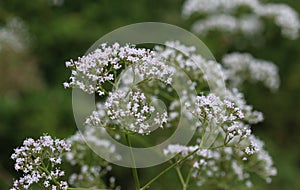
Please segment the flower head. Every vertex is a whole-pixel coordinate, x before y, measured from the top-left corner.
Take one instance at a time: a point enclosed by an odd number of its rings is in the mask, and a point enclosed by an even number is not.
[[[27,189],[34,183],[38,183],[46,188],[49,188],[61,190],[68,190],[68,184],[64,181],[59,179],[65,175],[64,171],[60,170],[59,165],[61,164],[61,160],[62,154],[70,150],[70,145],[63,140],[56,139],[52,139],[51,136],[45,135],[36,140],[31,138],[27,139],[23,142],[23,146],[16,148],[14,153],[10,156],[15,162],[15,170],[23,172],[23,176],[16,180],[14,182],[13,186],[10,190],[17,190],[22,188]]]
[[[83,57],[79,57],[77,61],[70,60],[66,62],[66,67],[71,68],[71,73],[70,82],[65,82],[64,87],[76,87],[88,93],[97,93],[100,95],[104,95],[107,91],[103,86],[106,82],[111,83],[115,81],[119,72],[126,67],[133,66],[135,73],[144,79],[158,79],[169,84],[172,82],[172,74],[174,70],[166,64],[164,60],[155,52],[142,48],[137,48],[129,45],[121,46],[117,43],[110,46],[106,44],[101,44],[101,47]]]

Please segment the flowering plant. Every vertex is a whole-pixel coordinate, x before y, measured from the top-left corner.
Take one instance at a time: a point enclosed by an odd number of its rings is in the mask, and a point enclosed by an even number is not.
[[[122,46],[116,43],[110,46],[103,44],[95,51],[75,61],[67,62],[67,66],[73,70],[69,83],[64,83],[66,87],[77,87],[89,93],[96,93],[107,97],[104,101],[99,103],[96,110],[88,117],[85,123],[87,128],[99,128],[119,134],[121,139],[124,134],[130,147],[130,139],[134,135],[149,135],[154,131],[150,128],[156,125],[160,128],[174,128],[180,119],[181,111],[181,100],[188,113],[197,118],[195,125],[189,127],[196,130],[194,138],[189,145],[171,144],[163,150],[163,154],[174,156],[170,168],[176,168],[184,189],[186,189],[189,183],[196,183],[200,185],[206,185],[217,179],[221,183],[215,184],[220,187],[227,188],[240,182],[250,187],[252,184],[251,179],[252,175],[258,175],[270,182],[272,176],[276,174],[276,170],[273,166],[272,161],[263,147],[263,143],[252,134],[250,125],[263,121],[262,113],[253,110],[251,106],[247,105],[242,94],[237,88],[239,83],[232,82],[232,79],[245,80],[236,74],[236,67],[229,67],[234,64],[235,59],[230,59],[230,55],[224,58],[226,68],[214,61],[205,60],[202,56],[196,53],[194,47],[187,47],[177,42],[166,42],[167,47],[158,46],[152,51],[128,45]],[[171,94],[176,94],[171,86],[174,81],[173,77],[177,66],[185,71],[193,80],[190,87],[196,91],[196,96],[185,94],[179,99]],[[276,66],[270,63],[256,61],[255,63],[264,66],[262,71],[264,77],[255,77],[256,80],[261,81],[269,87],[278,86],[278,77],[276,72],[270,73],[269,70],[273,71]],[[167,111],[159,114],[159,110],[147,103],[147,98],[164,98],[167,106]],[[125,69],[130,67],[135,76],[131,83],[129,78],[118,78],[118,69]],[[206,90],[208,86],[206,79],[213,79],[216,87],[213,93]],[[137,189],[146,189],[153,181],[140,188],[136,169],[134,168],[134,175]],[[203,72],[193,63],[194,59],[201,65],[209,65],[208,69]],[[184,180],[181,170],[186,165],[191,165],[186,178]],[[223,91],[221,79],[226,81],[232,87]],[[147,92],[148,85],[157,90],[150,96],[142,91]],[[134,88],[120,85],[124,83],[134,84]],[[163,64],[171,61],[173,65]],[[93,82],[86,82],[86,77]],[[88,138],[95,138],[91,133]],[[100,68],[105,71],[97,73]],[[174,48],[182,50],[178,53]],[[245,55],[231,55],[232,56],[247,56]],[[155,84],[153,80],[160,80]],[[164,93],[168,91],[169,97]],[[223,168],[223,164],[229,167]],[[227,183],[233,180],[233,184]],[[79,73],[83,73],[82,77]]]
[[[197,122],[188,127],[196,131],[193,138],[188,145],[170,144],[162,150],[163,155],[172,157],[170,167],[165,170],[144,186],[140,188],[137,169],[133,168],[136,185],[136,189],[146,189],[160,176],[170,169],[175,168],[184,189],[191,183],[204,186],[213,184],[219,187],[228,188],[232,185],[243,184],[251,188],[252,184],[251,179],[253,175],[258,175],[270,182],[272,176],[276,175],[276,170],[273,165],[271,158],[263,148],[263,143],[251,133],[250,125],[263,121],[262,113],[253,110],[252,106],[247,105],[242,93],[238,90],[238,86],[245,78],[239,77],[238,72],[243,71],[251,73],[251,69],[245,71],[246,66],[236,67],[230,67],[238,61],[245,59],[241,64],[250,64],[255,59],[246,55],[227,55],[224,59],[224,66],[215,61],[204,59],[201,55],[197,54],[194,47],[188,47],[176,42],[166,42],[166,46],[156,46],[153,51],[128,45],[122,46],[117,43],[111,45],[103,44],[93,52],[74,61],[67,62],[66,66],[71,68],[70,82],[63,83],[65,87],[76,87],[88,93],[95,93],[104,98],[104,102],[100,100],[95,111],[85,119],[85,128],[82,134],[91,145],[106,151],[108,155],[114,159],[123,160],[122,155],[118,155],[113,144],[108,139],[101,139],[101,134],[106,131],[113,135],[121,142],[124,136],[128,146],[132,146],[130,139],[136,136],[149,136],[158,128],[162,130],[175,128],[182,114],[195,117]],[[45,136],[36,141],[29,139],[24,142],[24,147],[15,150],[12,158],[16,160],[16,169],[22,171],[27,175],[14,183],[15,190],[21,187],[26,189],[33,183],[41,183],[46,187],[61,189],[68,189],[68,184],[58,179],[65,174],[56,167],[61,161],[64,152],[68,151],[63,158],[72,165],[80,166],[80,171],[69,176],[69,184],[78,188],[106,188],[105,183],[98,180],[111,170],[111,165],[106,161],[93,154],[78,132],[66,141],[52,140],[50,136]],[[183,91],[180,100],[175,94],[173,86],[176,68],[182,69],[194,81],[189,83],[190,87],[197,93],[193,96]],[[261,81],[268,87],[277,87],[278,81],[276,66],[271,63],[262,61],[254,61],[263,68],[260,75],[253,77],[257,81]],[[153,97],[164,99],[166,107],[163,111],[148,100]],[[134,78],[117,78],[121,74],[120,70],[128,69]],[[209,92],[207,79],[213,81],[215,86],[214,92]],[[184,178],[182,172],[187,165],[190,169]],[[112,176],[108,187],[115,187],[115,181]],[[222,86],[224,81],[230,85],[225,92]],[[203,72],[196,64],[208,66]],[[149,86],[155,90],[149,96]],[[186,108],[186,113],[181,112],[182,107]],[[235,78],[240,82],[234,82]],[[214,183],[216,179],[220,183]]]
[[[22,177],[14,182],[12,189],[29,189],[35,182],[44,188],[59,189],[120,189],[115,178],[109,175],[113,167],[109,161],[120,163],[129,159],[136,190],[144,190],[150,188],[153,183],[168,171],[174,169],[184,190],[188,189],[191,185],[197,185],[203,188],[229,189],[233,187],[252,187],[254,178],[259,177],[270,183],[277,171],[270,156],[264,148],[264,143],[252,133],[252,126],[263,121],[263,114],[248,105],[240,87],[244,81],[260,82],[273,91],[277,90],[280,82],[276,65],[271,62],[255,58],[247,53],[232,53],[224,55],[221,61],[207,59],[197,51],[196,47],[183,44],[178,41],[169,41],[152,49],[138,47],[133,44],[103,43],[92,51],[76,60],[67,61],[66,66],[72,72],[69,80],[63,84],[65,88],[74,88],[95,96],[98,102],[94,110],[86,116],[79,131],[65,141],[52,138],[46,135],[37,140],[29,139],[25,140],[22,147],[16,149],[12,157],[16,162],[15,169],[24,173]],[[198,21],[192,29],[202,35],[213,29],[227,30],[233,32],[251,33],[261,31],[261,18],[271,16],[275,18],[275,23],[281,27],[283,35],[292,39],[298,37],[299,23],[293,10],[284,5],[262,4],[257,1],[215,1],[187,0],[184,6],[183,15],[187,17],[195,13],[207,14],[208,18]],[[161,149],[155,151],[155,156],[169,161],[170,165],[145,184],[141,186],[138,172],[139,160],[135,154],[136,146],[150,147],[159,143]],[[163,135],[172,136],[179,128],[182,137],[192,132],[192,136],[186,144],[177,139],[167,144],[161,143]],[[250,8],[254,15],[237,18],[232,15],[238,8],[244,6]],[[62,180],[66,173],[58,167],[62,162],[78,169],[69,172],[68,180]],[[129,147],[129,154],[122,154],[113,141]],[[214,14],[221,9],[222,15]],[[103,158],[98,156],[100,151]]]

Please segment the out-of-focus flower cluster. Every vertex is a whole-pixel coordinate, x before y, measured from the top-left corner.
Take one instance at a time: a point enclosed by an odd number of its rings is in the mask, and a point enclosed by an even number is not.
[[[234,86],[238,86],[242,83],[247,79],[251,81],[259,81],[263,82],[265,86],[272,90],[277,90],[279,86],[279,81],[278,70],[277,66],[272,63],[272,62],[256,59],[249,54],[245,53],[231,53],[233,54],[228,54],[224,56],[222,62],[226,70],[226,77],[230,84]]]
[[[62,6],[64,4],[64,0],[48,0],[51,5],[58,6]]]
[[[62,154],[70,150],[70,144],[66,143],[64,140],[54,139],[47,135],[43,135],[37,141],[31,138],[27,139],[23,142],[23,146],[16,148],[14,152],[11,157],[15,162],[15,170],[23,172],[23,176],[16,180],[14,182],[13,186],[10,190],[28,189],[34,184],[38,184],[48,189],[67,190],[68,186],[67,182],[60,179],[66,174],[59,167],[62,161]]]
[[[242,181],[242,186],[251,187],[253,186],[251,179],[251,175],[255,174],[265,179],[268,183],[271,182],[271,176],[275,176],[277,172],[276,168],[273,166],[273,162],[268,153],[264,150],[262,141],[251,135],[250,138],[252,141],[252,150],[255,149],[255,152],[248,151],[245,158],[245,149],[250,148],[240,149],[233,147],[224,147],[213,149],[201,149],[199,145],[191,146],[184,146],[176,144],[174,145],[169,145],[167,149],[164,150],[164,154],[169,155],[174,155],[178,154],[174,159],[179,159],[186,156],[191,152],[196,151],[196,153],[189,157],[188,163],[190,170],[189,172],[191,176],[196,182],[198,186],[222,188],[229,189],[234,185],[238,188]],[[218,181],[218,183],[213,183],[213,181]],[[242,157],[245,159],[240,159]]]
[[[246,35],[251,35],[256,34],[262,31],[263,27],[263,25],[261,21],[257,16],[251,15],[247,15],[240,18],[237,18],[233,16],[224,14],[220,14],[216,15],[212,15],[203,20],[199,20],[194,23],[191,30],[198,34],[205,35],[212,30],[219,30],[230,33],[239,32]]]
[[[108,174],[109,171],[111,171],[112,167],[108,162],[103,159],[94,152],[93,151],[94,149],[104,151],[110,156],[114,159],[121,159],[120,156],[115,153],[115,148],[109,140],[103,139],[101,138],[102,130],[106,130],[103,128],[95,128],[87,126],[82,132],[78,132],[73,135],[67,139],[68,143],[72,144],[72,148],[71,151],[67,152],[64,157],[67,163],[71,163],[70,164],[74,170],[72,172],[69,176],[69,184],[73,186],[78,188],[82,187],[89,188],[111,188],[115,187],[115,181],[114,177],[110,177],[108,186],[104,180],[104,179]],[[88,146],[92,146],[93,150],[92,149]]]
[[[244,115],[244,119],[247,123],[252,124],[256,124],[263,121],[264,118],[262,113],[258,111],[254,110],[253,111],[253,106],[247,104],[243,93],[241,92],[236,88],[231,88],[233,89],[228,89],[225,94],[226,99],[232,102],[242,111]],[[223,96],[224,98],[224,95]]]
[[[297,38],[299,34],[300,22],[297,13],[292,8],[285,4],[262,3],[258,0],[216,0],[212,1],[208,0],[187,0],[183,7],[182,13],[184,17],[189,17],[195,13],[208,16],[203,19],[199,20],[192,25],[192,30],[197,33],[205,35],[209,30],[219,30],[233,33],[240,32],[244,34],[254,34],[259,32],[263,29],[262,18],[270,18],[274,19],[275,24],[280,27],[283,35],[288,38],[293,39]],[[240,8],[247,8],[246,14],[240,14]]]
[[[23,20],[17,17],[12,17],[4,21],[5,25],[0,24],[0,55],[1,59],[0,64],[0,74],[1,78],[0,87],[0,92],[2,95],[9,94],[17,94],[29,91],[35,89],[39,89],[43,86],[44,82],[39,71],[36,58],[29,51],[32,38],[30,36],[27,25]]]
[[[10,48],[15,51],[22,51],[27,48],[28,42],[28,34],[27,29],[25,25],[21,19],[17,18],[12,18],[14,19],[9,20],[5,26],[4,27],[0,27],[0,51],[4,48]]]
[[[249,80],[255,82],[262,82],[267,87],[272,90],[277,90],[280,84],[277,66],[272,62],[254,58],[251,54],[234,52],[226,55],[222,58],[221,64],[213,60],[207,60],[202,56],[197,53],[195,47],[184,46],[178,42],[166,42],[166,48],[156,47],[156,51],[158,51],[162,57],[184,69],[194,81],[198,86],[202,78],[208,84],[211,89],[221,96],[221,94],[225,95],[225,86],[227,87],[227,91],[231,91],[239,87],[244,81]],[[226,95],[231,97],[234,93],[228,92]],[[233,98],[229,98],[233,101],[238,101]],[[179,49],[182,53],[178,53]]]
[[[279,84],[279,79],[276,66],[272,63],[255,59],[251,55],[251,61],[248,61],[247,66],[243,66],[244,56],[249,54],[233,54],[227,55],[241,55],[236,62],[228,61],[228,63],[231,67],[226,64],[221,64],[213,60],[207,60],[197,53],[195,48],[185,46],[177,42],[168,42],[169,47],[156,47],[156,50],[166,59],[173,62],[188,73],[194,83],[190,85],[195,87],[199,95],[191,99],[186,97],[180,100],[184,101],[188,111],[197,116],[199,121],[196,125],[197,130],[195,136],[197,141],[188,146],[176,145],[171,145],[165,150],[164,154],[175,154],[181,152],[181,158],[198,149],[197,153],[192,157],[190,163],[193,169],[191,172],[192,177],[196,180],[198,185],[217,184],[227,184],[226,188],[230,188],[230,185],[236,185],[228,182],[236,178],[243,182],[242,186],[252,186],[251,176],[256,174],[264,178],[269,182],[271,176],[276,175],[276,170],[273,165],[272,159],[263,148],[263,143],[254,136],[251,131],[251,124],[255,124],[263,120],[263,116],[261,112],[255,111],[251,105],[247,105],[243,93],[238,90],[240,84],[246,80],[252,80],[261,81],[269,88],[276,90]],[[169,107],[171,120],[175,120],[179,118],[180,114],[180,102],[174,100]],[[247,78],[243,75],[233,74],[236,68],[241,68],[239,72],[248,73]],[[255,64],[256,72],[249,72],[249,68],[251,64]],[[213,87],[214,93],[209,93],[205,90],[208,86]],[[232,83],[233,79],[239,80],[241,83]],[[225,181],[222,183],[214,183],[215,180]],[[226,84],[230,85],[224,90]],[[229,167],[223,168],[226,164]]]

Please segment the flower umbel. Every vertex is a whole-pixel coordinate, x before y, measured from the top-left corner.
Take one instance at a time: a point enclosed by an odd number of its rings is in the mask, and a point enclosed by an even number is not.
[[[63,153],[70,151],[70,144],[68,144],[63,140],[56,139],[52,139],[51,136],[45,135],[36,140],[30,138],[26,139],[21,147],[15,149],[15,152],[11,156],[12,159],[15,160],[15,170],[23,172],[23,176],[16,180],[14,182],[13,186],[10,190],[29,189],[30,186],[36,183],[42,186],[42,187],[60,190],[67,190],[68,186],[67,182],[60,179],[66,174],[58,167],[61,163],[61,158]]]
[[[83,188],[83,187],[92,189],[97,188],[111,188],[115,187],[115,183],[110,181],[110,182],[107,186],[104,179],[108,174],[112,167],[109,163],[97,155],[88,145],[86,141],[95,148],[100,149],[108,154],[115,159],[121,159],[120,156],[115,153],[115,146],[108,140],[101,138],[102,131],[106,129],[102,128],[95,128],[87,126],[82,133],[77,132],[66,140],[68,143],[72,144],[72,150],[66,153],[64,158],[66,162],[72,166],[72,171],[69,177],[68,181],[71,186],[78,188]],[[115,178],[112,175],[111,178]]]
[[[217,30],[226,31],[233,33],[235,32],[239,32],[249,35],[247,34],[259,33],[263,27],[263,18],[272,18],[277,26],[280,28],[283,36],[292,39],[296,39],[299,35],[300,23],[297,12],[289,6],[284,4],[264,3],[258,0],[216,0],[212,1],[208,0],[187,0],[184,4],[182,12],[183,16],[187,18],[196,13],[198,14],[207,15],[207,17],[199,20],[193,25],[192,30],[197,33],[204,35],[209,31],[217,29]],[[241,7],[247,7],[250,11],[250,15],[248,12],[241,18],[238,17],[237,10]]]
[[[107,93],[107,89],[103,86],[106,82],[110,83],[114,82],[118,75],[118,72],[127,67],[133,65],[135,73],[141,77],[146,79],[153,78],[158,79],[169,84],[173,81],[171,77],[174,70],[166,65],[163,59],[154,51],[150,51],[149,49],[137,48],[129,45],[121,46],[117,43],[110,46],[106,44],[101,44],[101,47],[83,57],[79,57],[77,61],[70,60],[66,62],[66,67],[71,67],[71,73],[70,82],[65,82],[64,87],[76,87],[88,93],[98,93],[99,95],[103,95]]]

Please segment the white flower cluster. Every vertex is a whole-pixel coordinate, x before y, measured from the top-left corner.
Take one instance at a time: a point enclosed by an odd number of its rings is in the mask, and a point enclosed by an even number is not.
[[[224,71],[221,65],[217,62],[213,60],[205,60],[202,56],[193,54],[191,57],[191,61],[195,61],[198,65],[200,68],[202,72],[200,75],[200,77],[204,79],[208,84],[208,85],[212,90],[217,91],[223,91],[225,86],[226,76],[225,74],[224,76]]]
[[[271,181],[271,176],[275,176],[277,174],[277,170],[274,166],[273,161],[269,154],[263,149],[264,145],[263,141],[262,141],[252,134],[247,141],[241,143],[243,148],[241,152],[239,152],[239,155],[243,156],[244,154],[243,161],[249,162],[250,164],[259,168],[257,171],[259,175],[264,177],[269,184]]]
[[[48,189],[59,190],[67,190],[68,186],[67,182],[58,179],[65,175],[64,171],[61,171],[58,165],[60,165],[62,160],[61,158],[63,153],[70,151],[70,144],[66,143],[64,140],[54,139],[47,135],[43,135],[37,141],[31,138],[27,139],[23,142],[23,146],[15,149],[15,153],[12,154],[11,158],[16,161],[15,166],[15,170],[23,172],[23,176],[16,180],[14,182],[13,186],[10,190],[29,189],[32,184],[37,183],[44,187]]]
[[[242,92],[235,88],[229,90],[227,90],[225,95],[220,95],[223,97],[232,102],[242,111],[244,115],[244,119],[247,123],[252,124],[256,124],[263,121],[263,115],[261,112],[253,110],[253,106],[249,105],[246,104],[246,101]]]
[[[76,169],[69,177],[69,184],[75,187],[101,188],[107,188],[105,183],[102,178],[113,168],[109,163],[100,157],[91,150],[89,146],[93,146],[93,149],[98,149],[102,151],[106,151],[113,159],[121,159],[120,156],[115,153],[115,146],[108,140],[101,138],[102,130],[106,130],[101,128],[97,129],[87,126],[83,132],[83,133],[78,132],[66,140],[68,143],[72,144],[72,150],[66,153],[65,156],[66,161],[72,165],[72,168],[79,168],[79,173]],[[116,185],[112,182],[108,187],[113,187]],[[88,141],[88,146],[86,141]]]
[[[196,13],[209,15],[208,18],[205,18],[195,23],[193,27],[193,31],[201,33],[204,32],[203,34],[213,29],[219,29],[231,32],[238,31],[244,32],[246,34],[257,32],[261,32],[261,18],[274,18],[275,22],[281,29],[284,36],[288,38],[294,39],[298,37],[299,33],[300,26],[300,22],[298,18],[298,14],[290,7],[284,4],[276,4],[268,3],[264,4],[257,0],[216,0],[212,1],[208,0],[187,0],[183,7],[183,16],[188,17],[193,14]],[[235,18],[234,13],[239,7],[245,7],[249,8],[252,12],[253,17],[248,17],[246,14],[246,19],[242,17],[243,18]]]
[[[181,100],[186,103],[185,105],[190,112],[199,118],[199,122],[193,127],[197,127],[196,144],[191,144],[191,146],[171,145],[163,151],[165,155],[175,155],[180,152],[181,158],[198,149],[197,153],[190,157],[190,165],[193,169],[192,175],[199,185],[206,185],[215,180],[224,180],[224,184],[229,181],[236,181],[235,179],[245,182],[242,185],[250,187],[252,183],[250,178],[252,174],[256,174],[264,178],[269,181],[271,176],[276,175],[276,171],[269,156],[258,141],[251,132],[250,124],[254,124],[262,121],[263,117],[262,112],[254,111],[252,106],[247,105],[243,94],[232,83],[230,74],[231,68],[222,65],[215,61],[208,61],[200,55],[196,53],[196,49],[182,45],[178,42],[168,42],[168,47],[156,47],[156,50],[167,60],[176,64],[193,78],[195,82],[188,85],[194,86],[198,93],[203,94],[207,94],[201,88],[204,84],[200,80],[205,80],[213,86],[216,87],[214,93],[209,93],[206,95],[201,95],[191,99],[184,96]],[[180,101],[174,100],[169,104],[170,116],[170,121],[176,120],[180,114]],[[263,64],[266,62],[254,59],[249,65],[253,62],[257,63],[255,68],[259,70],[258,64]],[[223,82],[231,84],[229,89],[222,90]],[[241,82],[248,79],[243,76],[236,75],[231,78],[240,78]],[[263,81],[270,80],[266,78],[258,78]],[[263,67],[261,73],[267,72]],[[212,141],[206,144],[201,141]],[[276,69],[273,73],[278,77]],[[268,75],[268,77],[274,77],[275,75]],[[211,139],[211,134],[216,136]],[[209,149],[203,149],[203,147],[209,147]],[[250,164],[253,170],[249,170]],[[230,167],[223,168],[222,165]],[[248,68],[242,68],[247,71]],[[181,51],[174,50],[178,49]]]
[[[161,57],[162,57],[168,61],[173,63],[180,67],[180,68],[185,70],[188,72],[192,72],[195,76],[199,76],[201,72],[201,70],[197,64],[196,62],[188,58],[192,55],[195,54],[196,48],[192,46],[186,46],[182,44],[178,41],[169,41],[165,42],[165,47],[161,46],[155,46],[155,51],[157,51]],[[200,60],[197,61],[204,61],[204,59]]]
[[[167,121],[167,112],[160,113],[152,106],[146,101],[146,97],[144,93],[139,91],[132,91],[127,92],[122,90],[117,90],[117,91],[109,93],[109,96],[104,105],[100,104],[97,111],[93,112],[93,114],[87,119],[86,123],[93,126],[102,125],[105,123],[109,123],[104,119],[102,119],[105,114],[109,118],[111,123],[118,124],[124,130],[135,133],[142,134],[148,134],[151,132],[151,128],[154,125],[158,126],[162,128]]]
[[[275,19],[275,23],[280,27],[281,27],[282,33],[285,37],[292,39],[294,39],[298,38],[299,34],[300,27],[300,23],[297,12],[290,7],[284,4],[273,4],[269,3],[271,4],[267,4],[256,11],[258,15],[266,17],[270,17]]]
[[[175,63],[182,69],[189,74],[190,78],[192,78],[194,82],[188,85],[194,88],[196,87],[199,91],[203,90],[198,88],[202,86],[208,86],[202,83],[199,79],[203,79],[207,82],[210,89],[212,89],[216,96],[219,96],[220,98],[228,100],[232,102],[241,110],[244,115],[244,119],[247,123],[254,124],[261,122],[263,120],[263,116],[261,112],[254,111],[252,105],[247,105],[243,93],[236,88],[240,86],[238,86],[233,84],[232,80],[236,80],[242,82],[245,80],[252,78],[243,78],[246,76],[240,75],[236,75],[231,77],[228,73],[232,73],[231,68],[225,67],[216,61],[204,59],[201,55],[197,54],[195,48],[182,45],[178,42],[168,42],[166,43],[169,47],[164,48],[160,46],[157,46],[156,49],[160,54],[163,57],[169,61]],[[170,105],[169,110],[173,111],[168,115],[173,119],[180,114],[175,110],[179,108],[180,102],[174,100]],[[279,81],[279,77],[276,69],[271,77],[272,79],[265,79],[268,81],[272,80]],[[225,85],[229,83],[230,88],[224,89]],[[187,97],[182,97],[182,102],[188,99]],[[261,71],[256,71],[259,73],[264,73],[265,68]],[[256,67],[257,70],[260,70],[260,67]],[[193,103],[189,101],[185,101],[191,104]],[[248,68],[242,67],[247,71]],[[181,52],[175,50],[179,49]],[[279,86],[279,83],[275,84]]]
[[[194,46],[186,46],[182,44],[178,41],[167,41],[166,43],[165,41],[166,50],[169,50],[164,53],[161,52],[160,55],[164,55],[164,54],[166,55],[166,52],[169,52],[169,54],[173,54],[174,56],[174,50],[180,51],[182,53],[187,56],[193,53],[195,53],[196,49]],[[156,46],[157,50],[162,48],[160,46]],[[168,56],[164,56],[162,57],[167,58]]]
[[[217,30],[232,33],[237,33],[239,32],[246,35],[251,35],[256,34],[261,32],[263,28],[263,25],[261,21],[257,16],[253,15],[246,15],[241,18],[237,18],[233,16],[224,14],[220,14],[216,15],[211,15],[209,16],[205,19],[196,21],[193,25],[191,30],[196,33],[203,35],[205,35],[209,32],[213,30]]]
[[[257,157],[256,163],[259,163],[261,168],[265,168],[260,171],[261,172],[260,175],[262,175],[266,177],[266,181],[270,184],[271,180],[270,176],[274,176],[277,175],[277,170],[274,166],[273,161],[271,157],[268,153],[268,152],[263,149],[264,144],[261,140],[256,137],[252,135],[251,138],[251,143],[258,149],[257,153],[253,154]]]
[[[206,96],[202,95],[203,96],[197,96],[195,104],[196,104],[196,110],[191,110],[193,114],[196,114],[204,123],[206,119],[216,124],[222,124],[226,122],[231,122],[239,120],[244,118],[244,116],[240,109],[233,104],[233,103],[226,100],[222,101],[220,98],[213,94],[210,94]]]
[[[259,2],[258,0],[216,0],[212,2],[208,0],[188,0],[184,3],[182,12],[184,16],[189,16],[195,13],[203,13],[210,14],[215,13],[220,11],[223,12],[231,12],[238,8],[239,7],[248,7],[252,9],[254,9],[260,6],[262,6]]]
[[[11,48],[16,51],[21,51],[25,49],[27,47],[26,44],[28,40],[26,39],[27,37],[27,30],[25,25],[22,20],[18,19],[19,18],[15,18],[10,20],[9,20],[5,27],[0,28],[0,50],[7,46],[10,48]]]
[[[48,0],[49,2],[50,3],[55,6],[62,6],[64,4],[64,0]]]
[[[91,115],[86,118],[85,123],[87,126],[100,127],[104,127],[110,122],[111,122],[109,118],[107,117],[106,113],[105,106],[102,102],[98,102],[96,105],[96,111],[93,111]]]
[[[247,79],[251,81],[259,81],[263,82],[265,86],[272,90],[276,90],[279,86],[279,82],[278,69],[276,65],[271,62],[262,60],[256,59],[249,54],[245,53],[232,53],[224,56],[222,62],[226,69],[225,74],[226,72],[226,77],[231,84],[231,85],[235,87],[239,85]]]
[[[231,102],[227,100],[222,100],[214,94],[210,94],[206,96],[197,96],[195,103],[196,107],[194,110],[190,110],[193,114],[197,116],[202,124],[199,129],[200,139],[198,140],[203,144],[210,142],[201,142],[202,141],[209,141],[210,139],[206,138],[204,134],[208,132],[218,134],[219,132],[222,136],[222,140],[217,140],[213,139],[214,143],[220,145],[220,141],[222,145],[227,146],[228,144],[233,145],[237,145],[244,139],[248,138],[251,134],[251,130],[249,125],[243,123],[244,119],[244,115],[241,109]],[[214,146],[213,144],[210,146]]]
[[[256,0],[216,0],[212,2],[213,1],[205,0],[188,0],[184,3],[182,12],[184,16],[189,16],[193,14],[194,13],[207,13],[205,14],[211,13],[215,13],[221,10],[224,12],[228,12],[232,11],[238,7],[244,6],[252,8],[258,7],[260,3]]]
[[[251,177],[254,174],[258,175],[264,178],[270,183],[271,177],[277,174],[276,168],[274,168],[273,163],[271,158],[263,148],[263,144],[260,144],[260,141],[252,136],[249,137],[253,140],[252,143],[255,144],[259,144],[257,147],[256,152],[252,154],[247,156],[247,159],[241,159],[245,154],[245,152],[233,147],[226,147],[215,149],[201,149],[198,145],[192,146],[185,146],[176,144],[172,144],[167,147],[164,151],[164,155],[177,155],[177,157],[184,157],[195,151],[197,152],[188,158],[188,163],[191,169],[190,171],[191,175],[196,181],[197,185],[212,188],[211,183],[212,181],[216,180],[220,181],[217,184],[217,188],[221,188],[228,189],[232,184],[237,185],[236,180],[244,182],[244,186],[250,187],[252,186]],[[222,186],[225,182],[226,186]]]
[[[223,180],[227,177],[226,172],[230,173],[227,181],[232,181],[236,178],[245,182],[246,186],[251,186],[250,174],[255,173],[267,179],[276,174],[273,164],[263,149],[263,145],[252,135],[250,125],[262,121],[263,117],[261,113],[253,110],[252,106],[247,105],[243,95],[232,81],[233,77],[242,82],[248,79],[254,80],[237,74],[241,72],[249,72],[249,65],[254,63],[257,70],[267,63],[253,58],[247,62],[247,67],[243,67],[235,73],[231,60],[227,65],[228,57],[223,59],[224,65],[212,60],[207,60],[202,56],[198,54],[196,48],[183,45],[177,42],[166,42],[166,47],[157,46],[152,54],[165,62],[158,62],[152,78],[161,79],[173,73],[172,67],[159,65],[169,62],[181,69],[192,79],[186,83],[187,87],[180,91],[180,100],[175,96],[171,96],[176,93],[167,79],[157,85],[146,80],[146,84],[134,81],[135,76],[142,78],[149,77],[147,69],[141,69],[137,56],[125,56],[122,62],[118,61],[120,68],[132,65],[131,70],[127,74],[135,75],[129,79],[115,83],[116,74],[113,74],[111,82],[117,84],[112,92],[107,93],[107,99],[97,105],[97,109],[86,120],[86,126],[94,129],[117,129],[113,132],[119,132],[143,134],[148,134],[154,129],[153,125],[172,127],[180,120],[180,116],[195,116],[199,120],[190,127],[196,129],[195,137],[191,146],[171,145],[163,151],[165,155],[181,153],[179,156],[183,157],[194,151],[198,151],[190,158],[193,178],[201,185],[217,179]],[[160,111],[158,107],[150,105],[146,99],[155,96],[166,100],[169,113]],[[80,178],[95,178],[93,171],[98,170],[81,164],[81,170],[91,174],[87,175],[73,174],[72,183]],[[273,76],[263,67],[260,73],[255,73],[255,80],[264,81]],[[132,81],[136,87],[130,88],[119,85],[123,82],[127,85]],[[80,153],[69,154],[71,160]],[[114,44],[118,57],[120,47]],[[144,91],[154,93],[149,96],[143,92],[144,88],[148,88]],[[226,83],[231,84],[229,90],[224,88]],[[174,78],[175,82],[180,75],[175,72]],[[209,92],[209,87],[214,87],[214,92]],[[241,56],[238,61],[244,61],[245,57]],[[186,112],[182,113],[182,107],[187,108]],[[163,76],[155,72],[162,70]],[[189,89],[196,93],[191,95]],[[110,52],[114,51],[113,46],[108,46],[112,48]],[[108,151],[108,155],[114,153]],[[266,72],[270,75],[261,74]],[[100,128],[92,128],[99,126]],[[252,166],[253,170],[249,170]]]
[[[189,76],[195,83],[199,82],[200,77],[207,81],[210,88],[211,86],[215,90],[223,90],[225,80],[226,80],[222,66],[214,60],[207,60],[201,55],[197,54],[195,47],[191,46],[186,46],[177,41],[173,42],[172,41],[164,43],[168,46],[164,48],[160,46],[156,46],[155,49],[162,57],[178,66],[182,69],[189,74]]]
[[[110,46],[106,44],[101,44],[100,48],[99,48],[85,56],[78,58],[78,61],[71,60],[66,62],[66,67],[70,67],[72,71],[70,79],[70,82],[65,82],[64,87],[77,87],[88,93],[97,93],[100,95],[104,95],[106,91],[102,85],[106,82],[112,82],[116,79],[118,71],[127,67],[132,66],[135,73],[144,79],[158,79],[168,84],[172,83],[172,74],[174,73],[174,69],[168,66],[162,58],[153,51],[142,48],[136,48],[129,45],[121,46],[117,43]]]
[[[175,155],[180,153],[182,156],[186,156],[190,153],[197,150],[200,147],[196,145],[197,146],[185,146],[177,144],[169,144],[167,148],[163,150],[163,153],[166,155]],[[193,156],[190,157],[193,158]]]

